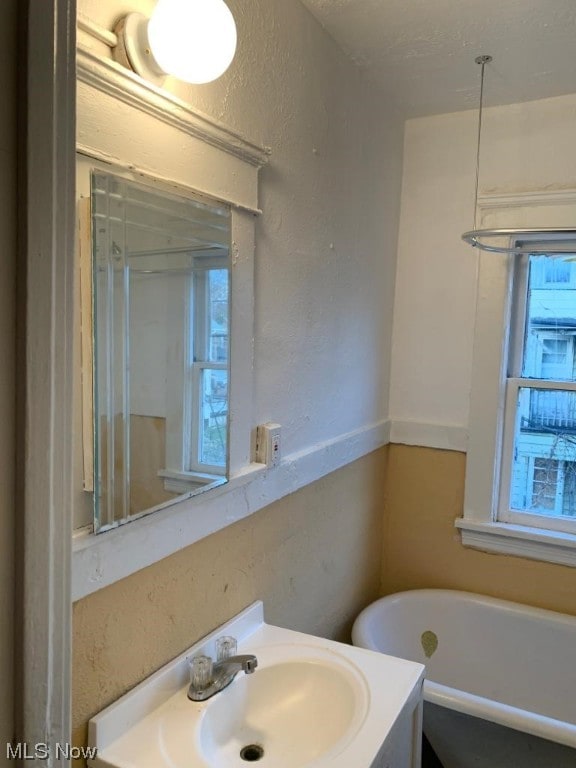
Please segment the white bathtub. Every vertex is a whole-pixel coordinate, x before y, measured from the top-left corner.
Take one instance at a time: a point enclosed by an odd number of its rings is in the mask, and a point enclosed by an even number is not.
[[[355,645],[426,664],[424,731],[445,768],[482,768],[575,768],[576,761],[576,618],[470,593],[447,590],[414,590],[385,597],[368,606],[356,619],[352,636]]]

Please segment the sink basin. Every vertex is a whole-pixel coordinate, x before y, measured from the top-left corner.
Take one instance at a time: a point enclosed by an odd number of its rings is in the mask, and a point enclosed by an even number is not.
[[[242,766],[265,758],[263,765],[273,765],[277,768],[298,768],[311,765],[320,757],[332,756],[345,747],[359,729],[367,712],[369,696],[366,683],[360,672],[345,659],[335,654],[310,647],[278,646],[252,649],[260,661],[256,673],[249,675],[239,674],[230,686],[199,706],[186,701],[183,708],[169,707],[159,723],[161,741],[170,764],[174,768],[190,767],[191,755],[195,753],[206,765],[221,768]]]
[[[262,603],[257,602],[153,675],[89,722],[89,746],[98,751],[87,763],[93,768],[246,768],[247,763],[258,762],[264,768],[370,768],[399,764],[381,750],[396,750],[394,739],[403,738],[405,754],[420,741],[410,733],[418,729],[421,715],[422,665],[266,624],[263,619]],[[188,700],[189,670],[188,657],[204,654],[215,658],[217,636],[232,635],[238,639],[238,653],[256,654],[259,664],[253,675],[240,672],[229,686],[202,703]],[[419,765],[420,754],[416,748],[411,765]],[[397,723],[401,713],[406,726],[398,730]]]

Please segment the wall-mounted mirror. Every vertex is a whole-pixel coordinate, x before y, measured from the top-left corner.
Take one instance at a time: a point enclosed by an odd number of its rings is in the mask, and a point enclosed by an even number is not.
[[[105,530],[173,502],[178,498],[205,491],[226,481],[228,469],[228,407],[230,316],[229,297],[230,209],[226,206],[184,197],[98,170],[91,171],[92,266],[94,366],[93,373],[95,531]]]

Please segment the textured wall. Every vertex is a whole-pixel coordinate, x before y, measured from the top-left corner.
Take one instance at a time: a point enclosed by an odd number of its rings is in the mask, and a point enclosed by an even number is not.
[[[229,70],[216,82],[203,86],[189,86],[169,78],[164,86],[202,112],[221,121],[250,140],[272,148],[269,164],[260,171],[259,200],[263,213],[256,225],[254,424],[272,420],[283,425],[283,456],[375,423],[387,417],[393,296],[402,163],[402,122],[298,0],[228,0],[238,26],[238,52]],[[154,0],[79,0],[78,11],[108,28],[126,11],[153,8]],[[130,162],[138,147],[138,156],[157,154],[154,135],[136,130],[128,132],[124,113],[118,129],[115,155]],[[194,185],[194,167],[189,168],[189,184]],[[173,150],[182,167],[180,146]]]
[[[167,86],[198,109],[220,120],[252,141],[272,147],[271,161],[260,173],[259,196],[263,214],[258,218],[256,234],[254,424],[272,420],[283,424],[283,456],[303,452],[346,433],[370,427],[387,416],[392,308],[402,157],[402,123],[298,0],[229,0],[239,31],[238,53],[230,70],[214,84],[194,88],[168,82]],[[378,594],[381,553],[380,495],[386,455],[384,448],[171,557],[78,602],[74,608],[74,723],[77,738],[83,740],[85,720],[211,629],[259,597],[264,600],[268,620],[293,628],[343,638],[359,609]],[[80,0],[78,10],[109,29],[117,17],[130,10],[149,10],[152,1]],[[125,120],[109,129],[118,133],[116,155],[130,161],[135,144],[153,157],[159,153],[153,137],[131,129]],[[189,168],[189,184],[194,185],[194,167]],[[274,472],[266,480],[274,488]]]
[[[0,682],[0,749],[4,751],[6,742],[11,740],[13,735],[13,657],[13,623],[9,618],[13,616],[14,562],[13,553],[14,541],[14,314],[16,219],[16,115],[15,86],[16,69],[15,30],[17,0],[5,0],[0,5],[0,88],[3,106],[0,115],[0,358],[1,364],[0,391],[0,529],[2,533],[0,538]]]
[[[576,568],[540,562],[512,556],[485,553],[463,547],[460,542],[460,534],[454,527],[454,519],[462,515],[464,486],[465,453],[391,444],[386,482],[382,586],[384,594],[415,588],[445,588],[466,590],[576,615]]]
[[[338,639],[348,639],[351,623],[361,608],[379,595],[382,526],[381,489],[386,470],[387,448],[382,449],[265,508],[251,517],[213,535],[159,563],[79,601],[74,607],[73,711],[76,742],[84,741],[86,720],[195,641],[257,599],[263,599],[267,622]]]
[[[472,228],[477,117],[475,110],[406,121],[404,167],[394,317],[390,418],[467,428],[471,379],[478,253],[461,241],[461,234]],[[576,95],[487,109],[484,114],[480,171],[480,193],[512,193],[576,188],[576,153],[573,148],[576,125]],[[509,208],[499,226],[540,226],[539,221],[517,222],[518,210]]]

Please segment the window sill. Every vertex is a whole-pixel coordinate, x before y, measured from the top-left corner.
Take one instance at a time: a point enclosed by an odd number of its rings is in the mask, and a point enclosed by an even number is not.
[[[164,488],[168,491],[183,494],[190,492],[192,490],[197,493],[215,488],[226,483],[226,478],[222,476],[196,472],[179,472],[166,469],[158,470],[158,475],[164,479]]]
[[[454,525],[462,532],[462,545],[487,552],[505,554],[574,567],[576,567],[576,535],[511,524],[469,520],[462,518],[457,518]]]

